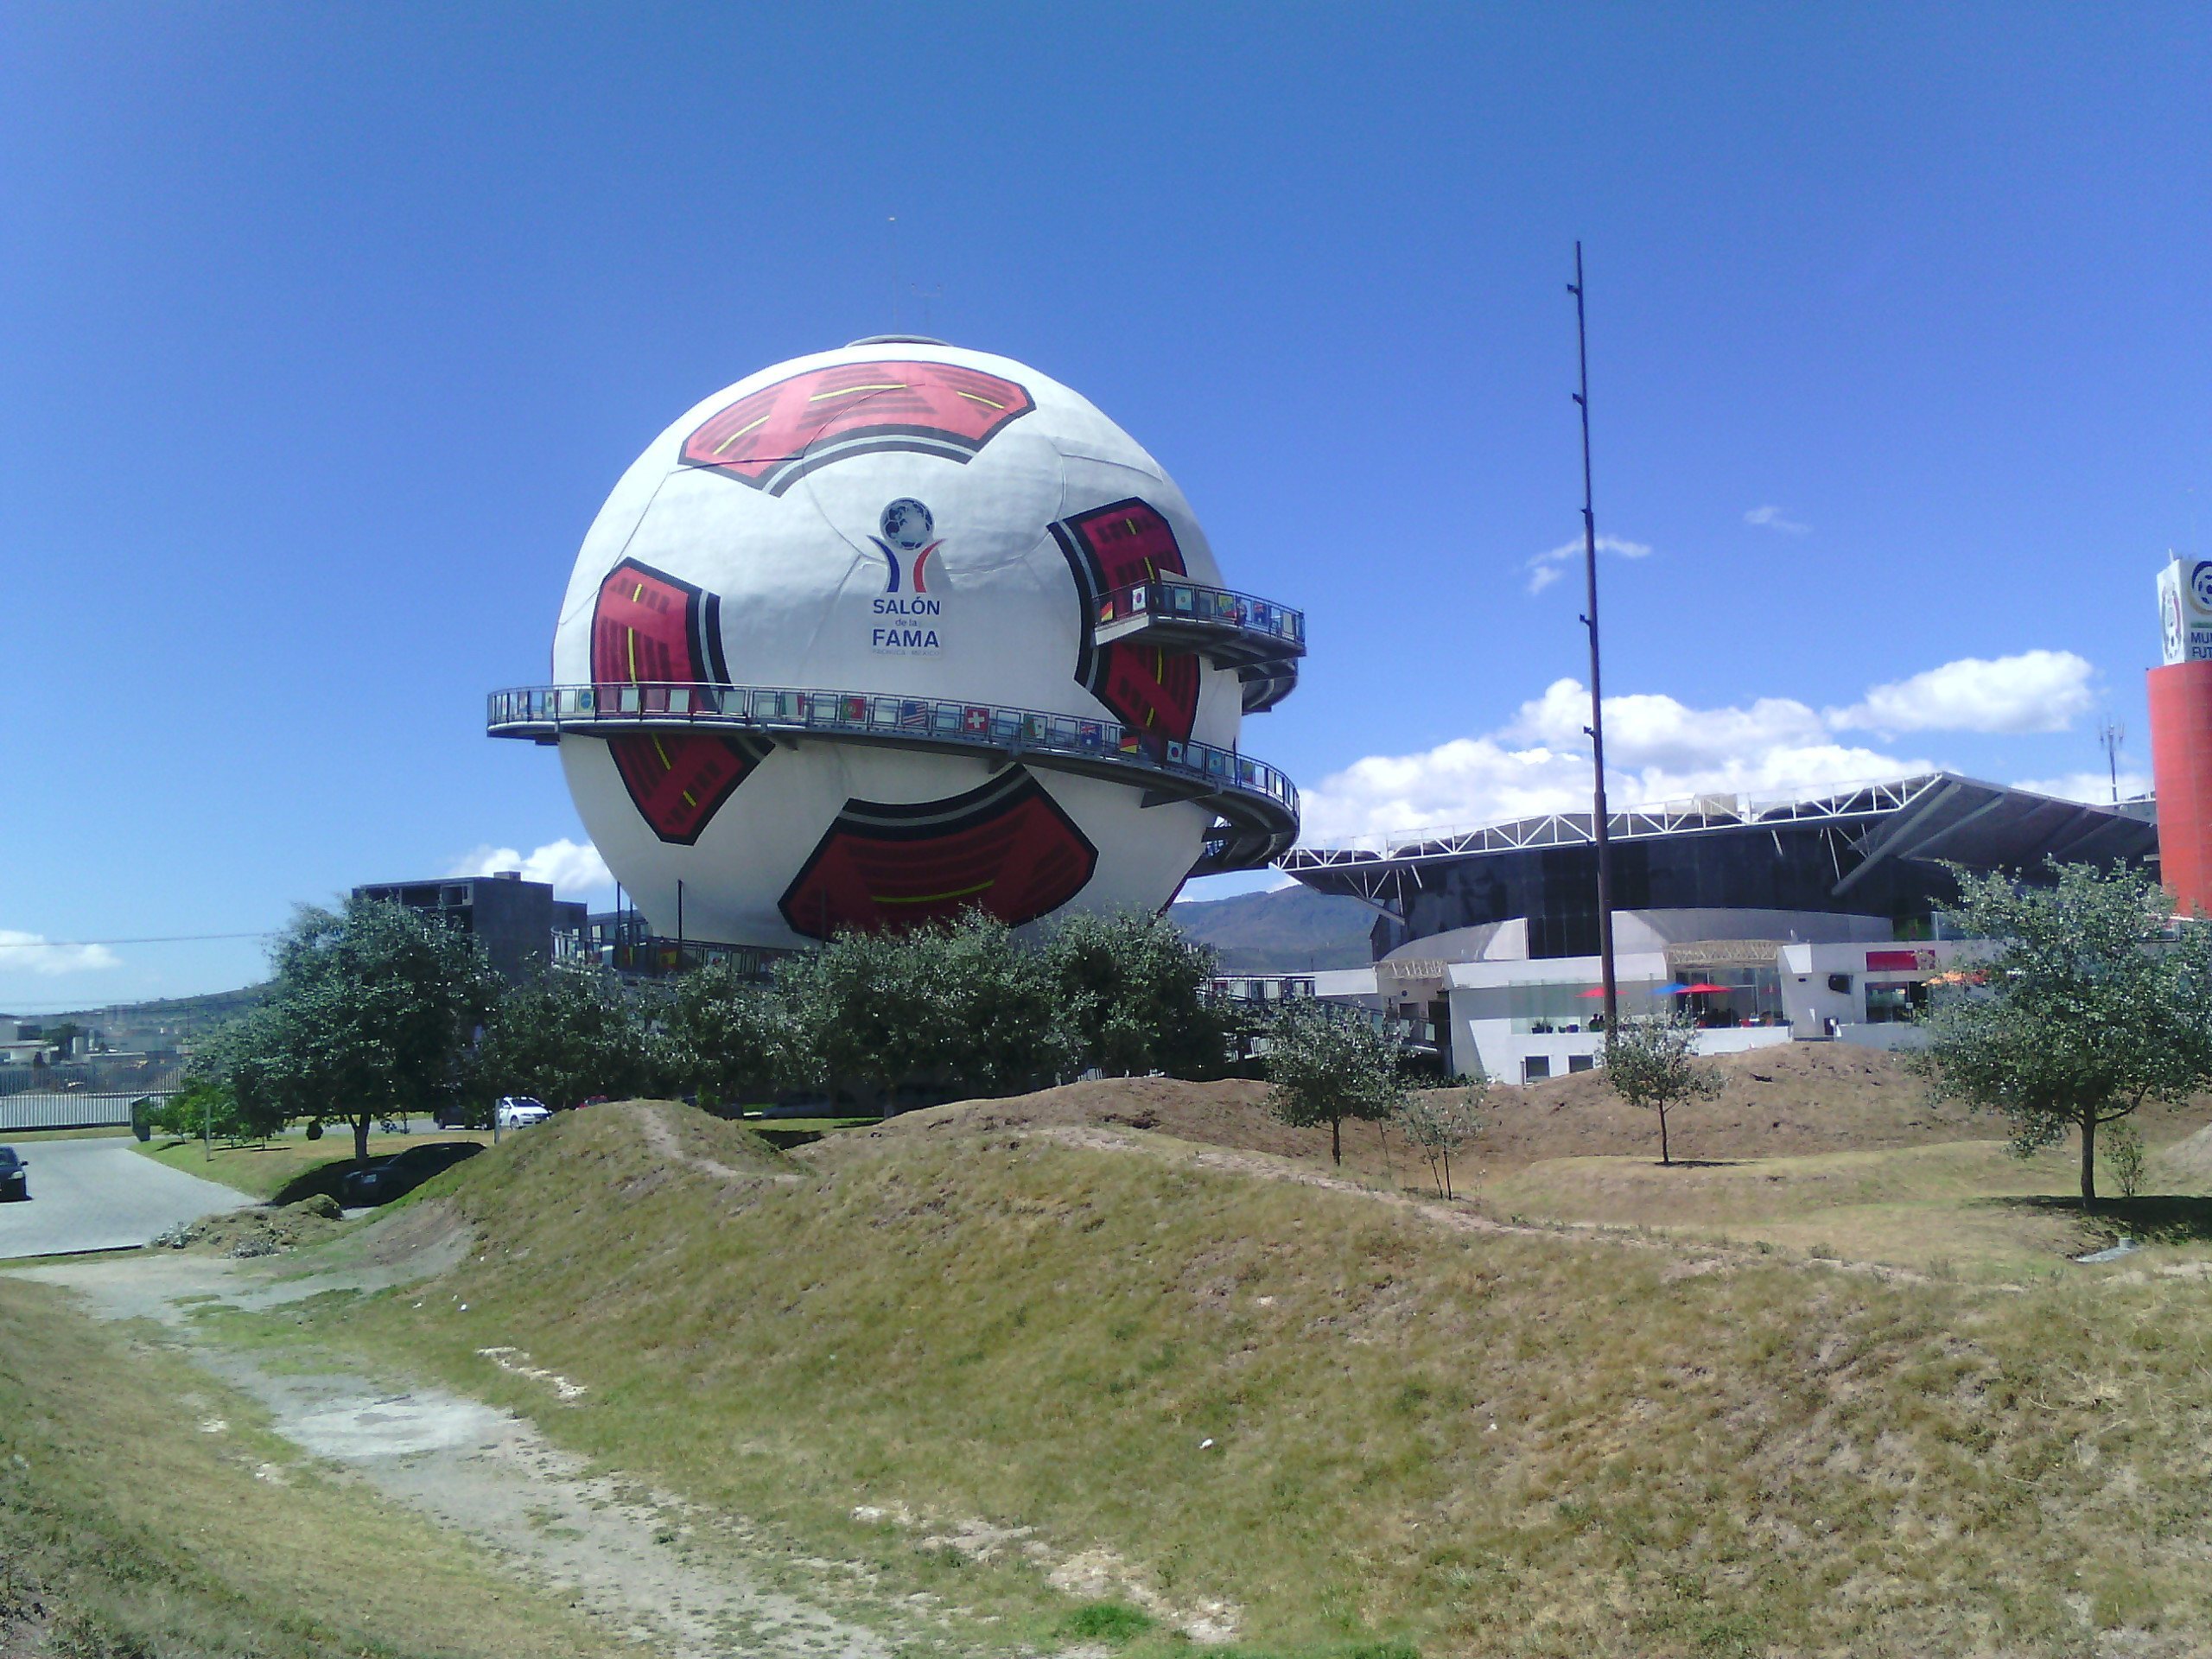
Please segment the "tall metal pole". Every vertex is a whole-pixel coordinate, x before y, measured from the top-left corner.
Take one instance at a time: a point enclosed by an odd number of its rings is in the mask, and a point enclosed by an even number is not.
[[[1597,553],[1592,492],[1582,246],[1578,238],[1575,246],[1576,280],[1568,287],[1576,299],[1580,388],[1574,397],[1580,412],[1585,491],[1584,518],[1586,548],[1586,613],[1581,619],[1587,630],[1590,652],[1591,721],[1585,729],[1592,741],[1594,776],[1592,824],[1597,864],[1597,901],[1605,1038],[1609,1048],[1618,1027],[1618,1005],[1613,939],[1611,873],[1604,749]]]

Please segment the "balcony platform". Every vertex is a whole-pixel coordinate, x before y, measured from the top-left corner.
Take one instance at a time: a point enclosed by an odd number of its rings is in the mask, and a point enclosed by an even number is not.
[[[1184,801],[1211,808],[1216,818],[1192,875],[1261,868],[1287,852],[1299,836],[1299,796],[1294,784],[1277,769],[1234,750],[1197,742],[1178,742],[1114,721],[965,702],[817,689],[698,683],[530,686],[494,692],[488,698],[487,732],[492,736],[556,744],[564,736],[607,737],[646,731],[750,733],[788,747],[808,741],[830,741],[989,757],[1000,766],[1016,763],[1122,784],[1141,790],[1146,807]]]
[[[1195,653],[1239,673],[1245,713],[1262,713],[1272,708],[1296,688],[1300,658],[1306,653],[1303,613],[1253,596],[1170,577],[1122,588],[1099,600],[1092,639],[1096,645],[1135,642],[1169,652]]]

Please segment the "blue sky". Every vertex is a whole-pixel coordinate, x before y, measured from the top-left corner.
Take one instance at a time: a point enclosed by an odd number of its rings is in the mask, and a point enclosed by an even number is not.
[[[1545,559],[1578,535],[1570,254],[1588,245],[1599,523],[1603,530],[1618,791],[1790,787],[1924,761],[2080,789],[2107,710],[2128,728],[2125,767],[2147,772],[2142,673],[2157,652],[2152,580],[2167,550],[2203,547],[2212,271],[2212,16],[2201,8],[104,6],[0,5],[0,501],[12,720],[0,812],[0,937],[97,941],[269,930],[299,900],[582,839],[552,757],[481,735],[483,691],[539,677],[575,545],[620,470],[690,402],[767,363],[899,325],[1022,358],[1092,397],[1177,474],[1235,582],[1309,610],[1313,652],[1301,690],[1245,739],[1304,782],[1317,834],[1495,816],[1578,790],[1579,573]],[[260,969],[253,939],[0,952],[0,1007],[20,1010],[235,985]]]

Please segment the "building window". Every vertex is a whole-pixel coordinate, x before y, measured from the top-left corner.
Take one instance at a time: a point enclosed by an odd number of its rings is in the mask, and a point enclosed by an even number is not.
[[[1523,1057],[1522,1065],[1523,1084],[1548,1079],[1551,1074],[1549,1056],[1531,1055]]]
[[[1705,964],[1670,959],[1669,966],[1686,989],[1672,995],[1675,1007],[1700,1028],[1786,1025],[1788,1020],[1782,998],[1778,969],[1772,965]]]
[[[1571,1074],[1591,1071],[1595,1069],[1595,1055],[1589,1053],[1572,1054],[1567,1057],[1567,1072]]]
[[[1916,981],[1869,982],[1866,985],[1866,1020],[1870,1024],[1910,1023],[1928,1004],[1928,990],[1925,982]]]

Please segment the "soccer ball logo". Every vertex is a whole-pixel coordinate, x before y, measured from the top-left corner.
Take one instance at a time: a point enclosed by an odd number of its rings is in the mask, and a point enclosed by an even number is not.
[[[934,529],[933,518],[926,505],[909,498],[900,498],[886,507],[881,518],[881,529],[884,538],[902,550],[912,551],[928,543]]]

